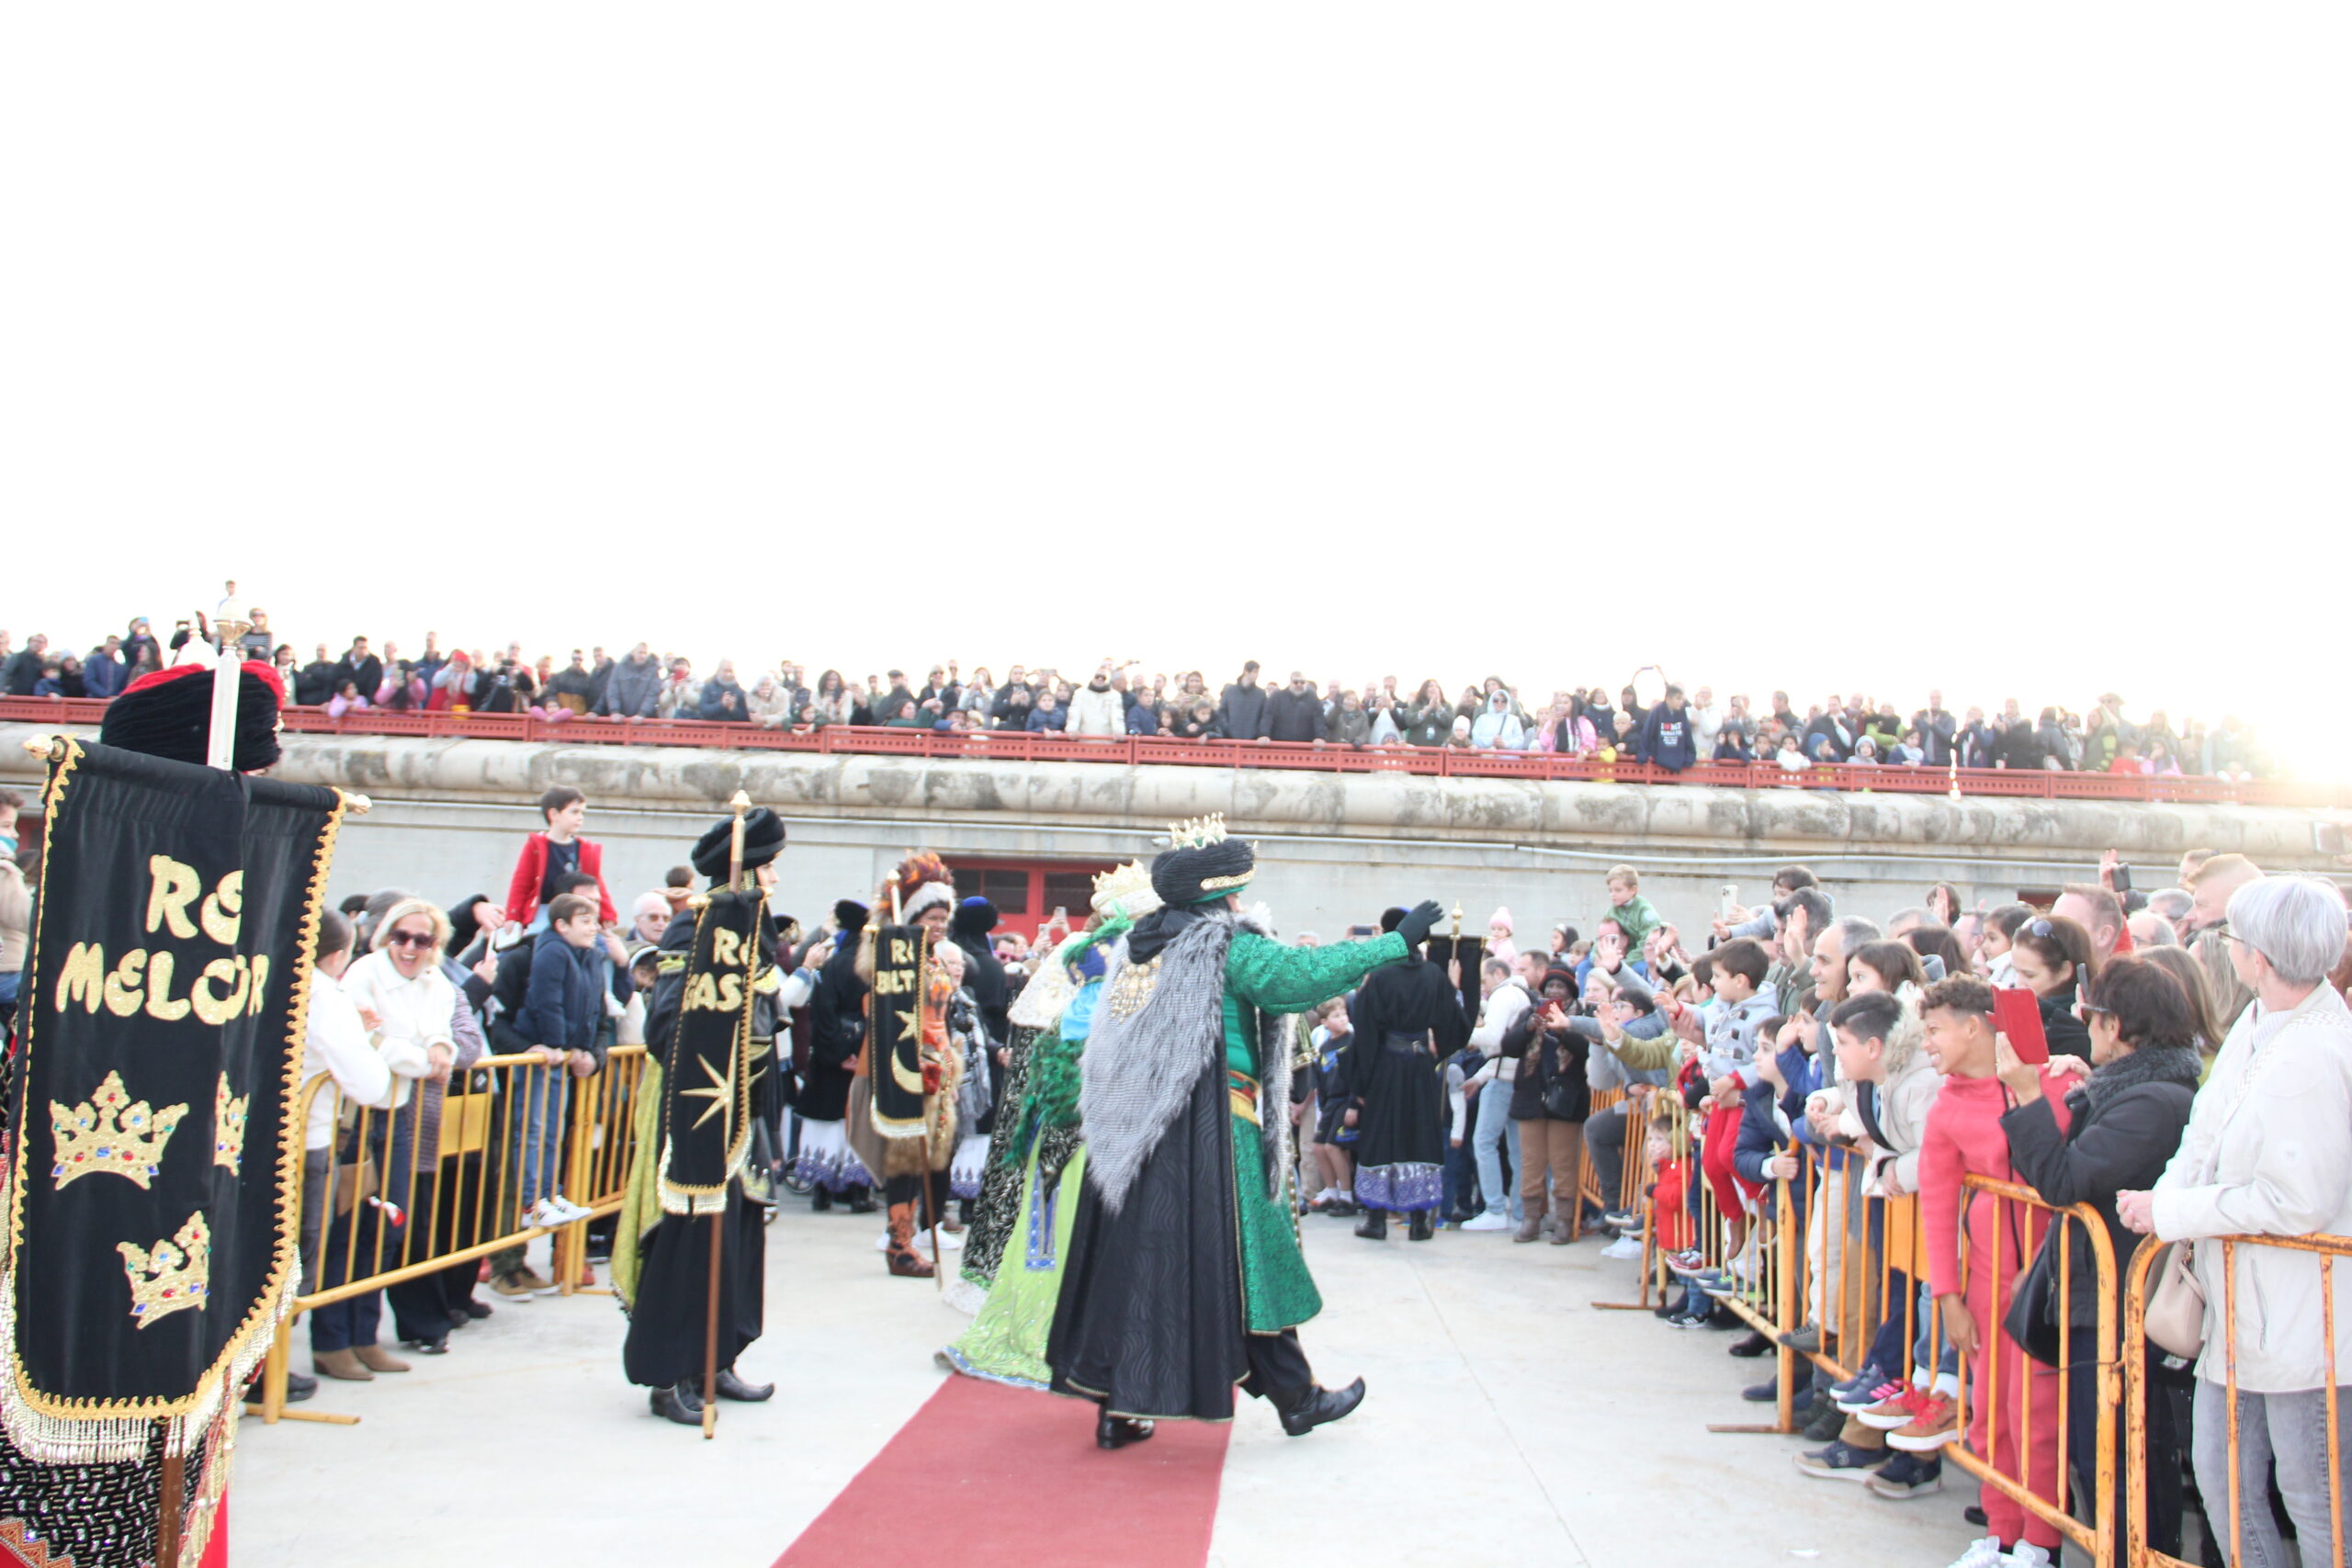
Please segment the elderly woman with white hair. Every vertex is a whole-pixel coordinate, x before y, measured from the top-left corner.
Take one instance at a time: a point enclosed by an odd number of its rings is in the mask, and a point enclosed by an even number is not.
[[[2193,1463],[2219,1541],[2243,1540],[2243,1563],[2266,1568],[2288,1562],[2267,1498],[2273,1460],[2279,1495],[2310,1563],[2324,1560],[2352,1449],[2352,1301],[2334,1314],[2336,1434],[2329,1436],[2330,1367],[2321,1270],[2334,1266],[2326,1256],[2251,1244],[2235,1247],[2234,1284],[2225,1278],[2223,1248],[2209,1239],[2239,1235],[2352,1235],[2352,1010],[2324,979],[2342,959],[2346,941],[2346,906],[2335,886],[2314,878],[2275,876],[2248,881],[2229,898],[2225,931],[2233,968],[2256,998],[2236,1021],[2196,1099],[2181,1145],[2153,1190],[2119,1193],[2118,1216],[2128,1228],[2168,1241],[2197,1242],[2191,1265],[2205,1299],[2201,1353],[2196,1366]],[[2232,1477],[2227,1384],[2234,1342],[2236,1473]],[[2221,1517],[2234,1494],[2237,1519]]]

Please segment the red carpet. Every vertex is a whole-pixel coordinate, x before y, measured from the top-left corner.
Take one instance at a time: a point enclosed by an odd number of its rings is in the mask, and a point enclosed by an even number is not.
[[[1080,1402],[957,1376],[949,1379],[780,1558],[775,1568],[893,1568],[897,1565],[953,1563],[957,1568],[1203,1568],[1210,1540],[1230,1427],[1193,1422],[1164,1423],[1148,1442],[1108,1453],[1093,1446],[1093,1407]]]

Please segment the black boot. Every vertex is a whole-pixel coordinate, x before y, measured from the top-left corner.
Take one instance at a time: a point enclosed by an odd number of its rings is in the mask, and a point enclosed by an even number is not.
[[[718,1371],[715,1382],[715,1391],[719,1397],[742,1402],[761,1402],[770,1399],[775,1392],[775,1385],[771,1383],[753,1385],[740,1378],[731,1366]]]
[[[1408,1219],[1408,1240],[1418,1242],[1430,1239],[1435,1232],[1431,1212],[1425,1210],[1418,1210],[1410,1213]]]
[[[826,1213],[831,1211],[833,1205],[831,1191],[820,1185],[814,1190],[811,1201],[812,1213]]]
[[[1096,1437],[1099,1449],[1114,1450],[1133,1443],[1148,1439],[1154,1434],[1155,1423],[1114,1416],[1104,1407],[1099,1414]]]
[[[1360,1404],[1367,1392],[1361,1377],[1340,1390],[1327,1390],[1312,1384],[1277,1393],[1273,1397],[1283,1430],[1291,1437],[1304,1436],[1317,1426],[1345,1417]]]
[[[845,1206],[848,1212],[854,1214],[869,1214],[877,1211],[878,1206],[874,1198],[870,1187],[859,1186],[846,1190],[844,1196],[846,1200]]]
[[[1354,1229],[1354,1234],[1363,1238],[1377,1241],[1385,1241],[1387,1232],[1387,1211],[1375,1208],[1367,1208],[1364,1212],[1364,1218]]]
[[[697,1427],[701,1425],[701,1401],[691,1382],[683,1382],[673,1387],[658,1388],[651,1391],[649,1403],[652,1413],[675,1423]]]

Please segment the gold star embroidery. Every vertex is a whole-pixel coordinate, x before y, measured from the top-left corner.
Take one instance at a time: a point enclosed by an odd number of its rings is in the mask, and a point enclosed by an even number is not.
[[[920,1029],[916,1010],[910,1009],[896,1013],[906,1033],[910,1036],[920,1034]]]
[[[703,1056],[697,1055],[696,1061],[710,1081],[710,1087],[686,1089],[680,1091],[684,1096],[707,1099],[711,1102],[705,1111],[692,1125],[697,1129],[713,1117],[727,1110],[732,1098],[733,1084],[732,1079],[733,1058],[730,1053],[729,1072],[723,1076]]]

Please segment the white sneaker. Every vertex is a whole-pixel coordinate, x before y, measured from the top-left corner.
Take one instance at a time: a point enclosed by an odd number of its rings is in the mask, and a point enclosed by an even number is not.
[[[1632,1236],[1621,1236],[1600,1250],[1600,1256],[1607,1258],[1639,1260],[1644,1255],[1644,1244],[1639,1238]]]
[[[2001,1568],[2010,1561],[1995,1539],[1987,1537],[1973,1540],[1962,1555],[1951,1563],[1948,1568]]]
[[[568,1224],[594,1218],[594,1210],[576,1203],[559,1192],[549,1200],[556,1210],[564,1216],[564,1222]]]
[[[2052,1568],[2053,1560],[2048,1550],[2029,1542],[2021,1540],[2013,1545],[2009,1551],[1996,1561],[2007,1568]]]
[[[1512,1228],[1510,1221],[1500,1213],[1489,1210],[1463,1224],[1459,1228],[1466,1232],[1489,1232],[1505,1230]]]
[[[529,1225],[545,1229],[560,1228],[570,1222],[571,1217],[557,1207],[551,1199],[542,1198],[531,1209],[526,1217]]]

